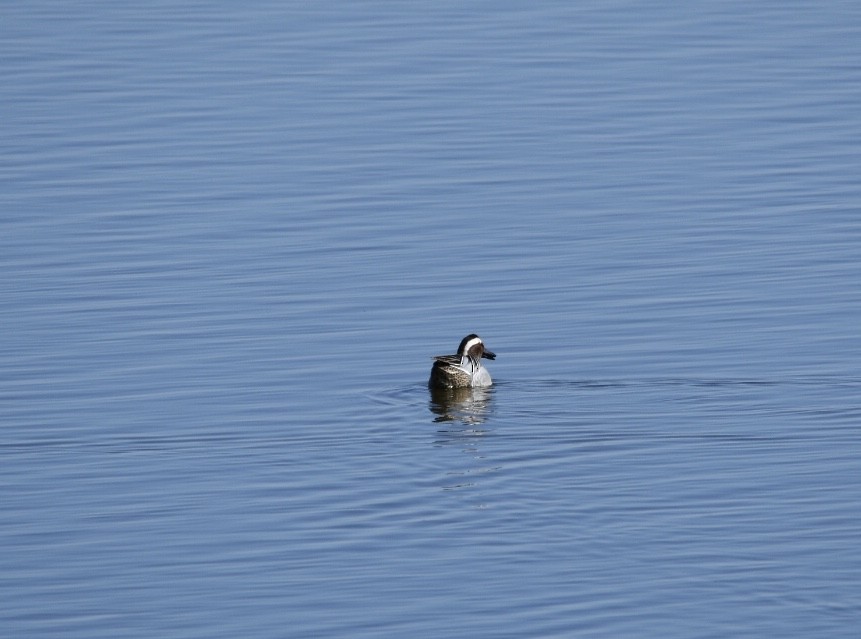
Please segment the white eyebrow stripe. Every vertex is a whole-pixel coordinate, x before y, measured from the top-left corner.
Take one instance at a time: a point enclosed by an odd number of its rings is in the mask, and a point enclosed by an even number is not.
[[[472,347],[477,345],[482,344],[482,340],[479,337],[475,337],[467,342],[464,346],[464,354],[466,354]]]

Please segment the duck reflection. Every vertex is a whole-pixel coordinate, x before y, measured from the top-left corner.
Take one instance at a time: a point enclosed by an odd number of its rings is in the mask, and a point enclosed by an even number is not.
[[[466,425],[483,424],[490,412],[493,387],[439,388],[431,387],[429,409],[435,415],[434,422],[461,422]]]

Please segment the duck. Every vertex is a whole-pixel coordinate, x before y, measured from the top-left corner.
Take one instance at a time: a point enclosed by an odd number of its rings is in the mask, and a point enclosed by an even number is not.
[[[495,360],[496,354],[486,348],[482,340],[478,335],[473,333],[466,336],[461,341],[456,354],[435,356],[428,384],[433,388],[449,388],[488,387],[492,385],[492,379],[488,371],[482,364],[481,359]]]

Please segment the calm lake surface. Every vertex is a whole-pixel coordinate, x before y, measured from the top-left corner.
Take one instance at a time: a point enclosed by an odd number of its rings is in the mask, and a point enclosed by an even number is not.
[[[861,7],[857,2],[572,3],[559,0],[532,5],[507,2],[364,3],[14,2],[1,8],[0,240],[0,634],[9,637],[133,638],[424,637],[857,637],[861,616]],[[432,356],[451,352],[472,331],[497,353],[491,389],[439,397],[425,387]]]

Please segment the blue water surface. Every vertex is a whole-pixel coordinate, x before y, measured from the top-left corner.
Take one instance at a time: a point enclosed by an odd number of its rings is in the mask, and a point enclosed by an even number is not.
[[[0,199],[0,635],[13,637],[621,637],[856,637],[861,619],[861,333],[861,65],[861,10],[855,2],[593,3],[248,3],[151,2],[142,4],[23,2],[1,9]],[[495,352],[493,388],[440,396],[425,387],[432,356],[451,352],[473,331]]]

